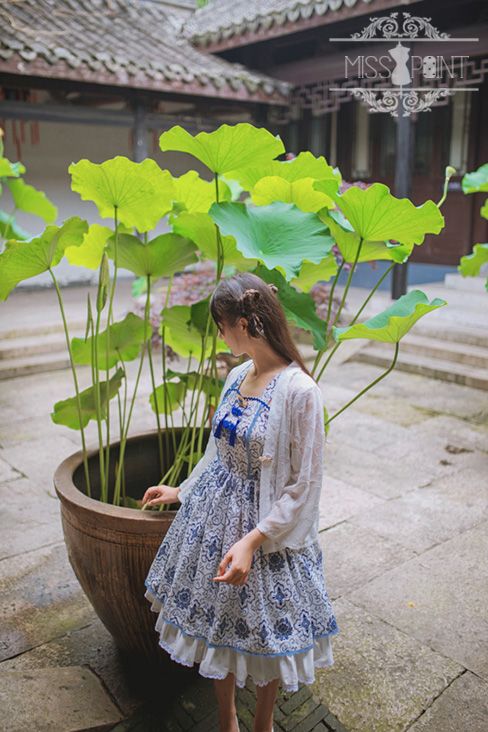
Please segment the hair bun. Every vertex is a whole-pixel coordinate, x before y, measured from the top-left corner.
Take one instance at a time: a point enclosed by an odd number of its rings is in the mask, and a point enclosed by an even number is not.
[[[268,283],[268,288],[274,293],[272,294],[276,294],[278,290],[277,286],[271,283],[269,285]]]
[[[258,290],[250,288],[243,293],[240,299],[241,304],[243,312],[250,313],[254,311],[258,302],[261,298],[261,294]]]

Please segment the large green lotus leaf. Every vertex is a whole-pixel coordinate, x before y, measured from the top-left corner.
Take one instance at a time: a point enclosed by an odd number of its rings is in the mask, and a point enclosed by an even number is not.
[[[147,159],[140,163],[136,163],[125,157],[119,156],[96,165],[85,159],[70,165],[69,170],[72,177],[72,189],[80,194],[82,200],[91,200],[96,204],[102,218],[113,218],[116,206],[118,220],[128,227],[134,227],[140,232],[145,232],[154,228],[164,214],[168,213],[172,208],[173,192],[172,178],[169,172],[160,168],[154,160]]]
[[[57,424],[63,425],[73,429],[80,429],[80,423],[76,396],[63,401],[57,402],[54,406],[54,410],[51,414],[52,421]],[[82,426],[86,427],[89,421],[96,418],[96,394],[95,389],[93,386],[80,393]],[[120,387],[125,374],[122,369],[118,369],[109,381],[109,399],[112,399],[117,393]],[[105,417],[107,408],[107,401],[106,396],[107,386],[107,382],[105,381],[100,383],[100,399],[102,416]]]
[[[23,164],[19,162],[13,163],[6,158],[0,156],[0,178],[9,177],[13,177],[17,178],[26,172],[26,168]]]
[[[414,290],[401,297],[390,307],[382,313],[364,322],[341,328],[333,327],[334,337],[338,341],[361,338],[377,341],[392,343],[398,343],[419,319],[426,314],[447,304],[446,301],[436,298],[429,303],[428,297],[422,292],[418,290]]]
[[[201,375],[197,371],[183,372],[176,372],[168,368],[167,375],[169,379],[176,377],[190,391],[201,387],[202,391],[207,395],[207,402],[216,406],[219,400],[220,392],[225,382],[225,379],[218,379],[218,384],[213,376]],[[218,395],[216,398],[215,394],[217,390]]]
[[[314,348],[319,351],[325,345],[326,329],[325,321],[317,315],[315,303],[314,299],[307,293],[303,292],[299,292],[290,284],[285,279],[276,269],[270,270],[260,265],[258,272],[259,277],[269,284],[274,284],[278,289],[277,295],[284,311],[287,320],[294,322],[297,326],[301,327],[313,334]]]
[[[317,263],[327,256],[334,243],[327,228],[315,213],[304,213],[293,204],[277,202],[261,207],[248,207],[243,203],[234,203],[226,202],[221,204],[213,204],[209,213],[225,235],[232,235],[236,239],[237,247],[245,257],[260,259],[269,270],[277,267],[284,273],[287,280],[298,275],[304,259]]]
[[[5,300],[14,287],[20,282],[40,274],[57,265],[63,257],[65,249],[70,246],[78,246],[82,244],[84,234],[88,229],[88,224],[77,217],[72,217],[63,223],[61,227],[51,225],[47,227],[41,236],[25,241],[7,240],[4,252],[0,254],[0,300]]]
[[[354,185],[339,196],[336,181],[324,180],[314,182],[314,188],[330,196],[351,224],[355,232],[364,240],[375,241],[395,240],[405,245],[422,243],[427,233],[439,234],[444,224],[444,219],[435,203],[428,201],[416,208],[409,199],[398,199],[392,196],[387,186],[377,183],[364,190]]]
[[[477,192],[488,192],[488,164],[484,164],[477,169],[477,171],[464,175],[462,182],[462,191],[466,194]]]
[[[252,167],[230,171],[227,177],[238,180],[244,190],[251,191],[262,178],[272,176],[277,176],[286,180],[291,183],[304,178],[322,179],[333,178],[340,184],[342,179],[339,171],[328,164],[323,156],[316,158],[310,151],[300,152],[297,157],[289,161],[270,161],[260,166],[255,165],[257,161],[253,161]]]
[[[484,244],[476,244],[473,248],[472,254],[462,257],[458,269],[463,275],[463,277],[470,276],[477,276],[480,272],[481,267],[488,261],[488,243]],[[488,277],[487,279],[486,289],[488,290]]]
[[[128,270],[140,277],[168,277],[176,272],[181,271],[188,265],[197,262],[198,258],[195,253],[196,247],[192,241],[172,232],[158,236],[146,244],[142,242],[135,236],[128,234],[123,234],[118,236],[117,258],[118,266]],[[114,259],[115,247],[115,237],[113,234],[107,242],[107,251],[110,258]]]
[[[16,240],[26,240],[32,238],[32,234],[22,229],[18,224],[14,216],[8,214],[2,210],[0,210],[0,236],[4,238],[12,238]]]
[[[276,176],[267,176],[257,182],[251,194],[252,201],[258,206],[267,205],[275,201],[282,201],[288,203],[293,203],[304,212],[317,212],[323,208],[334,208],[334,203],[330,197],[313,189],[314,178],[304,178],[297,181],[290,182],[283,178]]]
[[[160,332],[164,326],[165,334],[165,344],[171,347],[173,351],[184,358],[194,355],[199,361],[202,354],[202,336],[199,330],[192,321],[191,306],[185,305],[173,305],[171,308],[163,308],[161,313],[162,319]],[[208,338],[204,358],[208,358],[212,352],[212,338]]]
[[[113,230],[108,227],[95,224],[89,226],[88,232],[84,236],[82,245],[75,247],[68,247],[65,251],[65,255],[70,264],[87,267],[94,270],[98,268],[108,239],[113,234]]]
[[[26,184],[21,178],[17,179],[7,180],[7,184],[11,191],[16,208],[20,210],[40,217],[47,223],[51,223],[56,220],[58,212],[57,208],[47,197],[45,193],[36,189],[32,186]]]
[[[413,248],[413,244],[405,245],[391,245],[387,242],[381,241],[370,241],[364,240],[362,244],[357,262],[362,262],[378,260],[391,260],[398,263],[403,263],[410,255]],[[348,222],[345,220],[345,226],[338,223],[333,216],[321,219],[328,225],[343,258],[348,263],[354,263],[360,243],[360,237],[352,228],[347,226]]]
[[[206,165],[214,173],[224,174],[233,169],[253,165],[261,165],[285,152],[283,144],[279,137],[274,137],[270,132],[263,128],[257,128],[247,123],[241,123],[234,126],[224,124],[212,133],[201,132],[194,137],[181,127],[176,126],[163,133],[160,138],[160,146],[163,151],[176,151],[189,153]]]
[[[166,384],[162,384],[155,390],[156,396],[155,400],[153,391],[150,397],[150,403],[153,411],[156,411],[156,398],[158,412],[163,413],[173,411],[181,406],[186,393],[200,387],[201,382],[201,387],[204,393],[209,394],[207,398],[207,403],[216,406],[220,397],[215,396],[216,388],[215,379],[211,377],[204,375],[200,383],[200,375],[195,371],[183,373],[175,372],[169,369],[167,373],[168,379],[178,378],[178,381],[167,381]],[[220,390],[225,380],[219,379],[217,391],[220,395]],[[166,395],[166,410],[165,407],[165,393]]]
[[[304,260],[298,277],[291,279],[290,284],[304,292],[308,292],[318,281],[329,281],[337,272],[338,268],[338,264],[336,259],[332,252],[317,264]]]
[[[216,200],[216,191],[214,181],[210,182],[201,179],[196,171],[191,170],[179,178],[173,178],[174,195],[174,199],[176,203],[176,208],[180,210],[185,210],[191,213],[198,212],[207,213],[210,207]],[[232,196],[230,188],[223,180],[218,179],[218,189],[219,201],[230,200]]]
[[[136,359],[140,352],[144,339],[145,324],[143,319],[129,312],[123,321],[110,325],[109,358],[108,368],[112,368],[119,361],[131,361]],[[71,344],[74,362],[80,364],[92,364],[92,352],[93,338],[89,337],[86,341],[81,338],[73,338]],[[105,330],[99,334],[98,343],[98,369],[107,369],[106,346],[107,330]]]
[[[217,261],[217,229],[211,217],[204,213],[192,213],[183,212],[176,218],[172,219],[173,228],[174,232],[188,238],[194,242],[205,258]],[[237,248],[235,239],[231,236],[220,236],[223,250],[224,265],[234,265],[241,271],[253,268],[257,263],[256,259],[246,259]]]
[[[184,397],[185,389],[183,382],[175,382],[167,381],[156,388],[150,395],[149,400],[152,410],[156,413],[169,413],[182,406],[182,401]]]

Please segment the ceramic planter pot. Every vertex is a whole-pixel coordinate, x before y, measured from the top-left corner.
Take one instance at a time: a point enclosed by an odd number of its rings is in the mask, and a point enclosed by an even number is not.
[[[150,603],[143,597],[146,589],[144,582],[151,564],[176,513],[178,503],[167,511],[145,511],[118,507],[96,500],[99,494],[98,463],[98,449],[90,450],[88,458],[92,498],[87,497],[81,450],[70,456],[59,466],[54,475],[54,485],[61,504],[62,525],[70,562],[77,578],[100,619],[122,651],[139,660],[166,665],[169,658],[158,645],[155,624],[157,615],[150,611]],[[136,499],[142,498],[146,488],[160,481],[157,432],[148,432],[129,438],[126,448],[125,465],[127,494]],[[118,453],[118,443],[114,443],[110,453],[110,474],[113,475]]]

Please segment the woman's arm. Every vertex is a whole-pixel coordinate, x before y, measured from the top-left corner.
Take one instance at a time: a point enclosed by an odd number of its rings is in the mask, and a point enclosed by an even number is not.
[[[324,408],[322,394],[317,384],[307,388],[300,389],[293,395],[290,406],[290,478],[281,495],[274,503],[269,513],[257,526],[261,533],[274,540],[281,540],[295,527],[299,520],[306,520],[312,526],[316,518],[315,513],[318,505],[322,483],[325,435],[324,420]],[[309,507],[309,515],[304,515],[305,506]]]

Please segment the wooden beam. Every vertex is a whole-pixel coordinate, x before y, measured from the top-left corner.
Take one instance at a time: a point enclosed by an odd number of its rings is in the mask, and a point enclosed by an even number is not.
[[[36,104],[18,101],[0,101],[0,119],[15,119],[27,121],[39,121],[87,124],[130,127],[136,124],[136,110],[111,110],[56,104]],[[147,129],[167,129],[178,124],[183,126],[189,131],[213,130],[219,126],[220,122],[208,118],[200,117],[174,116],[151,113],[145,113],[145,122]]]

